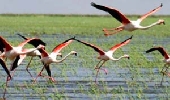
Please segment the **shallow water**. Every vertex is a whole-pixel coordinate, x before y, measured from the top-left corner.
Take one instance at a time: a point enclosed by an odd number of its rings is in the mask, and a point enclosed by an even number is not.
[[[109,71],[107,75],[101,70],[98,79],[98,83],[99,84],[95,85],[95,76],[96,72],[93,67],[98,61],[94,58],[97,54],[93,53],[89,55],[82,55],[83,51],[80,47],[75,49],[82,52],[78,56],[74,58],[70,57],[64,63],[58,64],[51,64],[52,75],[57,82],[52,84],[48,82],[48,79],[41,77],[38,78],[37,83],[32,82],[33,78],[26,72],[25,67],[29,59],[24,60],[24,62],[17,68],[13,78],[9,83],[6,95],[6,100],[19,100],[23,99],[30,100],[40,100],[42,99],[53,100],[53,98],[62,98],[66,99],[73,100],[102,99],[107,100],[114,99],[118,100],[123,99],[123,100],[136,99],[150,99],[154,100],[161,99],[166,99],[170,98],[168,94],[170,89],[170,78],[165,75],[163,85],[164,86],[156,85],[160,83],[162,77],[162,73],[160,73],[160,68],[156,67],[150,68],[141,68],[136,65],[125,68],[118,64],[120,63],[108,62],[104,67]],[[61,35],[42,35],[41,37],[47,44],[52,43],[51,45],[48,45],[51,51],[54,46],[53,44],[57,44],[73,36],[69,35],[65,35],[59,34]],[[34,58],[34,64],[30,65],[34,67],[28,68],[33,76],[36,77],[36,76],[42,67],[42,63],[38,63],[38,58]],[[0,97],[2,97],[4,89],[2,87],[5,82],[6,75],[1,67],[0,70],[0,81],[1,79],[0,86],[1,86],[0,91]],[[148,62],[155,62],[154,55],[150,54],[146,54],[138,49],[133,52],[139,52],[145,57]],[[85,36],[80,36],[77,38],[84,40],[90,41],[94,42],[96,38],[92,36],[91,37]],[[22,41],[18,36],[11,36],[5,35],[6,38],[11,41]],[[105,43],[109,42],[114,42],[112,38],[107,38],[107,41],[101,37],[100,39],[97,39],[97,43]],[[135,44],[132,40],[132,43],[125,47],[120,50],[125,53],[129,53],[131,49],[130,50],[130,46]],[[166,41],[156,41],[154,38],[150,38],[150,41],[155,41],[152,43],[159,44],[163,44],[168,42],[168,38],[162,40]],[[137,44],[142,46],[146,40],[140,40],[143,41]],[[82,56],[91,60],[86,61],[85,59],[81,59]],[[139,36],[135,36],[135,38],[142,38]],[[7,62],[7,66],[10,66],[9,62]],[[45,71],[42,74],[47,75]],[[54,38],[57,38],[55,43]]]

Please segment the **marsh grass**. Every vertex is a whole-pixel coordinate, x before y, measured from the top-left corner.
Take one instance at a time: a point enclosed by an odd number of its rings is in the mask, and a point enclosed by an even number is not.
[[[52,93],[50,94],[51,99],[69,99],[69,96],[65,95],[67,83],[69,83],[70,75],[78,77],[80,68],[84,68],[91,71],[87,75],[81,74],[82,79],[86,83],[78,82],[76,83],[80,93],[85,94],[89,97],[93,99],[101,99],[100,96],[102,95],[107,96],[107,94],[112,94],[111,99],[119,99],[123,100],[128,98],[133,99],[143,99],[148,97],[144,97],[147,89],[151,87],[148,86],[148,79],[153,79],[149,82],[155,81],[158,82],[160,81],[155,74],[151,68],[159,68],[159,72],[163,66],[163,63],[161,59],[163,59],[162,55],[158,52],[154,52],[147,54],[144,52],[149,49],[153,46],[161,46],[165,47],[168,52],[170,48],[169,46],[168,48],[170,35],[169,34],[169,22],[164,25],[156,26],[148,30],[143,31],[141,30],[137,30],[133,32],[129,32],[125,31],[114,35],[109,37],[104,37],[102,29],[105,28],[109,28],[116,27],[121,24],[109,16],[105,17],[105,16],[100,17],[92,16],[83,16],[79,17],[75,16],[35,16],[0,16],[0,35],[7,39],[12,45],[17,46],[22,40],[15,34],[20,33],[28,37],[34,37],[36,36],[44,40],[47,44],[46,50],[50,53],[55,46],[67,39],[76,36],[76,38],[86,42],[92,43],[106,51],[111,47],[118,43],[119,43],[130,37],[131,35],[135,35],[129,44],[119,49],[112,55],[116,58],[124,54],[130,54],[130,60],[124,59],[116,62],[108,61],[105,63],[104,67],[110,69],[108,73],[114,73],[120,78],[125,79],[125,85],[119,84],[111,88],[107,82],[106,84],[104,77],[106,76],[101,70],[99,77],[100,83],[99,87],[94,84],[94,79],[96,72],[94,69],[99,60],[95,58],[99,55],[91,48],[85,46],[75,41],[67,47],[63,49],[62,53],[65,55],[72,50],[78,51],[78,56],[73,58],[72,55],[61,64],[52,64],[49,66],[53,69],[52,76],[57,80],[59,79],[62,83],[59,82],[60,85],[49,83],[47,79],[40,78],[38,84],[31,85],[26,81],[23,83],[25,87],[24,89],[32,89],[33,93],[30,93],[30,96],[38,95],[42,100],[47,98],[45,93]],[[42,66],[37,57],[32,62],[29,69],[35,76],[41,70]],[[162,17],[167,23],[169,20],[169,16],[159,16],[155,17],[148,17],[141,25],[147,25],[155,21]],[[22,93],[23,89],[15,85],[14,92],[8,92],[11,93]],[[121,73],[117,71],[117,68],[124,69],[128,67],[129,71],[127,76],[127,72]],[[141,68],[148,68],[149,77],[142,73]],[[161,90],[168,94],[169,92],[169,85],[165,88],[161,88]],[[26,58],[23,62],[27,64],[27,61],[31,58]],[[133,16],[129,19],[137,19],[137,16]],[[43,71],[43,75],[47,75],[46,71]],[[154,86],[155,91],[160,88]],[[148,60],[147,56],[151,56],[150,60]],[[77,94],[77,90],[75,88],[74,93]],[[48,90],[49,87],[55,90]],[[25,47],[31,47],[33,46],[27,45]],[[0,88],[5,88],[2,84]],[[137,93],[137,96],[132,95]],[[165,99],[161,96],[160,94],[160,98]],[[89,84],[87,89],[86,85]],[[23,64],[23,70],[25,67]],[[125,93],[128,97],[124,95]],[[27,95],[24,96],[27,98]],[[10,65],[8,62],[8,66]],[[83,75],[86,77],[82,77]]]

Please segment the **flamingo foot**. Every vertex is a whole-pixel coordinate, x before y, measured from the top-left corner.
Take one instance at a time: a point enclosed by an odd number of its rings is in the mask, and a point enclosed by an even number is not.
[[[7,77],[7,81],[10,81],[12,78],[8,76]]]
[[[107,30],[108,29],[103,29],[104,33],[105,36],[109,36],[110,35]]]
[[[53,77],[49,77],[49,80],[54,83],[56,83],[56,81]]]
[[[100,68],[96,67],[95,69],[99,70],[103,70],[107,76],[108,73],[108,70],[105,68]]]

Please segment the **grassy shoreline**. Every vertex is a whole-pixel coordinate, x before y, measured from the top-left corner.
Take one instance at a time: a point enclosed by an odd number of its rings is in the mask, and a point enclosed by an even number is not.
[[[119,26],[120,24],[119,22],[110,16],[106,17],[100,16],[88,16],[82,15],[84,16],[71,15],[67,16],[67,15],[42,15],[8,15],[3,14],[5,15],[0,15],[0,32],[7,32],[11,34],[13,34],[16,32],[21,32],[23,33],[35,35],[36,34],[54,34],[58,33],[67,34],[71,34],[78,35],[76,34],[85,35],[95,35],[97,34],[103,36],[103,32],[102,29],[105,28],[113,28]],[[169,36],[168,32],[170,31],[169,27],[168,26],[169,23],[165,23],[167,24],[165,25],[156,26],[148,30],[139,30],[131,32],[125,31],[120,33],[123,34],[140,34],[151,35],[155,35],[155,32],[159,33],[156,35],[160,36]],[[142,22],[142,25],[148,25],[160,19],[164,19],[166,21],[164,22],[169,22],[169,17],[163,16],[159,16],[155,17],[149,17]],[[139,17],[137,16],[128,17],[131,18],[129,19],[135,20]],[[164,35],[162,35],[163,32]]]

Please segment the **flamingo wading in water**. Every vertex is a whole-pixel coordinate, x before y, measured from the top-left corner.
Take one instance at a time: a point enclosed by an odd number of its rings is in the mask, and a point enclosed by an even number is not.
[[[162,47],[158,46],[160,47],[155,47],[151,48],[145,52],[148,53],[155,51],[159,51],[162,55],[164,58],[163,62],[165,63],[161,71],[163,74],[163,76],[160,84],[162,85],[163,79],[164,79],[164,75],[166,75],[170,76],[170,74],[167,73],[170,63],[170,57],[163,47]]]
[[[49,54],[43,49],[40,50],[42,58],[41,57],[41,61],[42,61],[44,65],[37,77],[36,77],[35,81],[36,83],[36,79],[40,76],[41,76],[41,74],[44,69],[45,68],[48,74],[48,77],[46,78],[48,78],[53,82],[55,82],[54,78],[51,76],[51,70],[49,65],[52,63],[59,63],[65,60],[68,56],[73,54],[76,55],[77,55],[77,52],[73,51],[72,51],[69,53],[64,57],[60,60],[56,60],[56,55],[57,57],[58,53],[60,53],[61,50],[70,44],[73,40],[73,38],[69,38],[71,39],[66,40],[60,44],[55,47],[52,51],[53,52]]]
[[[113,53],[119,48],[120,48],[125,45],[129,43],[132,38],[132,35],[131,37],[122,42],[115,45],[116,46],[111,47],[109,51],[106,52],[101,49],[98,47],[92,44],[82,41],[81,41],[77,39],[74,39],[77,41],[83,44],[92,48],[97,52],[99,53],[99,55],[98,59],[100,59],[99,63],[96,65],[95,69],[97,69],[96,78],[95,77],[95,82],[97,82],[97,78],[99,71],[100,70],[104,70],[107,75],[107,70],[105,69],[101,69],[101,68],[104,64],[105,62],[109,60],[116,61],[117,61],[123,58],[128,58],[129,60],[129,55],[126,55],[126,54],[118,58],[116,58],[112,57]],[[102,62],[102,63],[100,66],[99,64]]]
[[[104,29],[102,30],[106,33],[103,35],[107,36],[118,33],[119,32],[125,30],[129,31],[133,31],[138,29],[145,30],[150,28],[156,25],[165,24],[164,20],[163,19],[159,19],[158,21],[147,26],[141,26],[140,23],[146,18],[150,15],[156,12],[163,6],[162,4],[158,7],[152,10],[145,14],[135,21],[133,21],[129,20],[126,16],[119,11],[117,9],[105,6],[95,4],[94,2],[91,2],[91,6],[92,6],[100,10],[106,11],[107,12],[113,16],[111,17],[113,17],[119,21],[119,23],[120,21],[122,25],[119,26],[119,27],[111,29]]]

